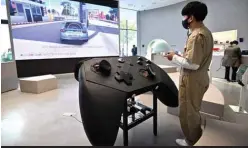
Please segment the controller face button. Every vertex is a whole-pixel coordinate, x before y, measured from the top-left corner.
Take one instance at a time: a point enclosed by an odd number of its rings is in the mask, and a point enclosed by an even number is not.
[[[142,65],[144,64],[140,61],[137,61],[137,64]]]
[[[119,58],[118,61],[120,63],[125,63],[125,60],[123,58]]]
[[[146,71],[143,71],[142,73],[143,77],[147,78],[149,75],[150,74]]]
[[[140,57],[138,57],[139,62],[140,61],[142,61],[144,60]]]
[[[146,63],[151,64],[151,61],[150,60],[146,60]]]

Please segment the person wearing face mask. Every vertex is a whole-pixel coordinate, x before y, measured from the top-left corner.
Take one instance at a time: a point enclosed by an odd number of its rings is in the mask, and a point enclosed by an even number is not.
[[[177,139],[176,143],[181,146],[190,146],[195,144],[200,138],[202,134],[201,124],[202,120],[200,113],[201,105],[203,97],[209,86],[210,80],[209,81],[208,71],[212,58],[212,51],[214,44],[212,34],[210,30],[205,26],[203,22],[207,15],[208,9],[206,5],[201,2],[195,1],[187,4],[182,10],[182,16],[185,18],[182,22],[183,27],[189,30],[188,37],[184,51],[182,56],[178,55],[173,52],[169,52],[166,56],[169,60],[181,67],[180,75],[179,90],[179,116],[181,127],[185,137],[185,139]]]

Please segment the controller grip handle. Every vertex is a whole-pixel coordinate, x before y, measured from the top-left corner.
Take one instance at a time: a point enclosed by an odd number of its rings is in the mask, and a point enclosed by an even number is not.
[[[78,62],[75,66],[74,69],[74,77],[78,82],[79,80],[78,75],[79,77],[79,71],[81,67],[84,63],[84,62],[89,60],[93,58],[87,58],[83,60]]]
[[[79,71],[84,62],[85,61],[81,61],[75,65],[74,70],[74,77],[78,82],[79,80],[79,76],[78,78],[79,74]]]

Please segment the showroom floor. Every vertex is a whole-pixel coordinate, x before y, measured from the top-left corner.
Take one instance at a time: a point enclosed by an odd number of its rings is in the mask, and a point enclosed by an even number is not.
[[[39,145],[43,146],[50,145],[69,146],[67,145],[80,146],[87,146],[91,145],[88,140],[84,131],[84,129],[80,122],[71,117],[62,116],[65,113],[76,113],[75,117],[81,121],[78,102],[78,83],[74,78],[72,74],[58,75],[58,87],[59,89],[37,95],[22,93],[18,90],[12,91],[1,95],[2,111],[1,119],[2,121],[1,134],[2,146],[21,146],[26,145],[30,146]],[[141,124],[129,131],[129,145],[135,146],[138,145],[145,146],[149,145],[154,146],[175,146],[175,139],[183,137],[180,127],[178,117],[168,114],[166,107],[159,102],[158,131],[158,136],[154,138],[152,130],[152,119],[149,120]],[[217,86],[222,91],[225,98],[225,106],[224,120],[234,122],[232,111],[229,109],[228,104],[237,105],[239,98],[239,86],[235,84],[227,84],[223,81],[219,80],[214,80],[213,84]],[[152,105],[151,94],[146,94],[139,97],[142,102],[147,105]],[[115,145],[119,146],[123,145],[122,130],[120,130]]]

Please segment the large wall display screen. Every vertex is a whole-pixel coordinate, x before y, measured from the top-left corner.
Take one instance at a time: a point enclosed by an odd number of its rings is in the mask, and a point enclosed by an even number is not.
[[[10,0],[9,4],[12,33],[16,60],[46,59],[63,58],[110,56],[119,56],[119,30],[118,8],[112,8],[104,6],[90,4],[86,3],[67,0]]]

